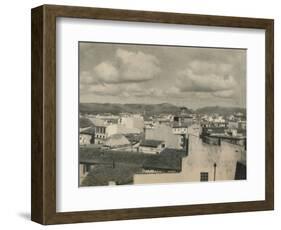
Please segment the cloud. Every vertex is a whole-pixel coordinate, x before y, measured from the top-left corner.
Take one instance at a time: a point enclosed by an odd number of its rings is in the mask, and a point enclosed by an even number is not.
[[[159,61],[155,56],[148,54],[146,54],[140,51],[136,52],[131,52],[124,49],[123,49],[118,48],[116,52],[116,57],[119,59],[120,63],[120,81],[136,82],[147,81],[153,79],[156,75],[160,73]]]
[[[230,90],[236,88],[237,84],[234,78],[227,70],[230,68],[226,65],[221,66],[219,65],[210,63],[206,64],[202,63],[202,69],[198,62],[194,63],[193,63],[188,67],[184,70],[179,71],[177,80],[176,81],[176,86],[183,92],[212,92]],[[217,67],[221,70],[218,72]]]
[[[232,98],[238,85],[235,79],[232,74],[233,72],[233,66],[228,63],[220,63],[209,61],[203,61],[193,60],[187,64],[186,68],[178,71],[175,81],[175,84],[165,91],[167,95],[177,98],[185,98],[189,97],[198,98],[210,98],[214,97],[223,98]]]
[[[119,78],[119,72],[115,66],[108,62],[102,62],[94,67],[94,74],[93,78],[95,78],[96,77],[98,82],[110,83],[114,83],[118,82]]]
[[[86,93],[91,94],[99,95],[104,96],[119,96],[122,91],[121,87],[117,86],[119,85],[109,84],[95,84],[90,86],[89,86],[86,92]]]
[[[208,60],[210,61],[202,60],[194,60],[189,62],[188,67],[189,68],[194,72],[192,73],[199,75],[203,74],[204,75],[207,73],[218,74],[223,75],[228,74],[231,72],[232,72],[233,65],[229,63],[218,62],[218,61],[214,59],[215,60]]]
[[[148,81],[156,77],[160,72],[159,61],[155,56],[138,51],[139,52],[131,52],[124,49],[118,48],[115,53],[115,62],[104,61],[100,63],[93,67],[92,71],[83,71],[80,76],[81,84],[119,84],[126,83],[143,82]]]
[[[163,90],[158,88],[152,87],[145,87],[142,85],[135,83],[131,84],[129,84],[122,86],[122,93],[124,96],[137,97],[162,97],[164,94]]]
[[[165,92],[161,89],[153,87],[145,87],[140,83],[117,84],[106,83],[102,83],[104,84],[95,84],[86,86],[82,86],[84,87],[83,94],[90,94],[102,96],[109,96],[128,97],[161,97],[165,95]],[[81,85],[80,88],[81,90]]]
[[[94,79],[89,71],[82,71],[80,74],[80,86],[83,85],[85,85],[90,84],[94,82]]]
[[[212,95],[217,96],[215,97],[226,98],[231,98],[234,94],[234,90],[225,90],[221,91],[217,91],[212,93]]]
[[[157,101],[162,102],[168,101],[176,104],[181,102],[188,105],[196,106],[206,104],[244,103],[245,99],[244,91],[245,85],[245,62],[246,52],[226,49],[207,49],[192,48],[180,49],[171,47],[167,48],[154,46],[148,47],[137,46],[133,45],[129,46],[113,44],[92,44],[83,48],[84,52],[80,60],[80,90],[81,98],[86,101],[111,101],[109,100],[124,102],[142,101],[153,102]]]
[[[80,76],[80,92],[83,94],[88,94],[116,96],[132,96],[139,97],[147,95],[151,95],[153,96],[162,94],[161,90],[155,89],[144,89],[138,84],[154,79],[160,72],[159,61],[155,56],[138,51],[139,52],[130,52],[124,49],[118,48],[114,54],[114,62],[107,61],[103,61],[95,65],[95,66],[88,70],[81,71]]]

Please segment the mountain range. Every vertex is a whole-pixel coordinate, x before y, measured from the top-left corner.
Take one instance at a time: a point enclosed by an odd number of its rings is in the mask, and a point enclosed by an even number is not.
[[[155,104],[128,104],[106,103],[80,103],[80,113],[99,114],[110,113],[116,115],[120,113],[140,113],[148,116],[153,115],[162,114],[164,113],[175,114],[179,113],[183,108],[186,113],[212,114],[217,113],[221,115],[228,115],[240,112],[246,114],[246,108],[232,107],[228,107],[212,106],[204,107],[194,110],[184,107],[182,107],[167,103]]]

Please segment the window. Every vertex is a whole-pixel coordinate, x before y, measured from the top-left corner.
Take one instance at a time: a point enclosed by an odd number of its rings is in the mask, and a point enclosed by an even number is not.
[[[208,181],[208,172],[201,172],[200,175],[200,180],[201,182]]]

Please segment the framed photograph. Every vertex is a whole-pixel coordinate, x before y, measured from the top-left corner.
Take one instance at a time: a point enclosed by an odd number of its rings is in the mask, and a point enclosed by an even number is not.
[[[266,210],[274,210],[274,20],[268,19],[248,18],[110,9],[49,5],[32,8],[32,201],[31,220],[43,224],[54,224],[192,215]]]

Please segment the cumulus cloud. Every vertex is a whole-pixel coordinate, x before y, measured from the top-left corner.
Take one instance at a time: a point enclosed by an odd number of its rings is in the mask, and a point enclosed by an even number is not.
[[[119,78],[119,72],[117,68],[115,66],[108,62],[103,62],[94,67],[94,74],[93,78],[97,77],[97,81],[101,82],[110,83],[114,83],[118,82]]]
[[[232,71],[233,65],[229,63],[219,62],[215,61],[217,60],[211,61],[212,60],[207,61],[201,60],[194,60],[189,62],[188,67],[192,70],[194,74],[201,75],[201,74],[205,75],[207,73],[219,74],[222,75],[230,73]]]
[[[235,87],[236,83],[234,79],[231,75],[218,75],[210,73],[209,74],[201,75],[194,74],[192,70],[188,69],[182,72],[176,82],[178,87],[183,91],[190,91],[207,92],[211,92],[225,90],[231,89]]]
[[[83,85],[83,86],[89,84],[93,83],[94,82],[94,78],[93,77],[89,71],[82,71],[80,74],[80,86]]]
[[[155,56],[138,51],[139,52],[131,52],[124,49],[116,49],[115,58],[115,62],[104,61],[94,66],[92,71],[86,71],[82,72],[80,77],[82,84],[117,84],[139,82],[143,82],[148,81],[156,77],[160,73],[159,60]]]
[[[195,60],[188,63],[185,69],[178,70],[177,76],[176,77],[175,84],[165,91],[166,95],[168,95],[177,98],[192,97],[201,98],[212,97],[225,98],[225,99],[234,97],[235,91],[238,84],[232,74],[233,66],[227,63],[218,63],[210,61],[201,61]]]
[[[131,52],[124,49],[123,49],[118,48],[116,52],[116,56],[119,60],[121,64],[120,65],[120,72],[121,72],[119,80],[124,81],[129,81],[133,82],[146,81],[152,79],[158,74],[160,73],[159,61],[155,56],[148,54],[146,54],[140,51],[136,52]]]
[[[234,78],[230,73],[231,65],[227,64],[219,64],[208,62],[201,62],[195,61],[190,63],[186,69],[179,71],[177,80],[176,81],[176,86],[183,92],[211,92],[232,90],[237,84]]]
[[[197,106],[196,103],[235,103],[240,97],[243,104],[244,97],[243,92],[245,74],[243,68],[245,57],[245,51],[217,49],[181,48],[172,47],[166,48],[153,46],[147,47],[128,45],[106,44],[93,44],[85,48],[80,60],[80,93],[82,100],[88,101],[97,100],[107,101],[112,100],[124,102],[129,101],[168,101],[176,103],[180,101]]]
[[[160,73],[159,60],[154,56],[140,51],[136,52],[131,52],[124,49],[118,48],[114,54],[114,62],[107,61],[103,61],[95,65],[92,69],[81,71],[80,76],[80,91],[84,94],[92,94],[104,96],[123,96],[127,97],[132,96],[139,97],[148,95],[155,96],[155,95],[159,96],[163,94],[162,90],[140,87],[142,83],[153,79]]]

